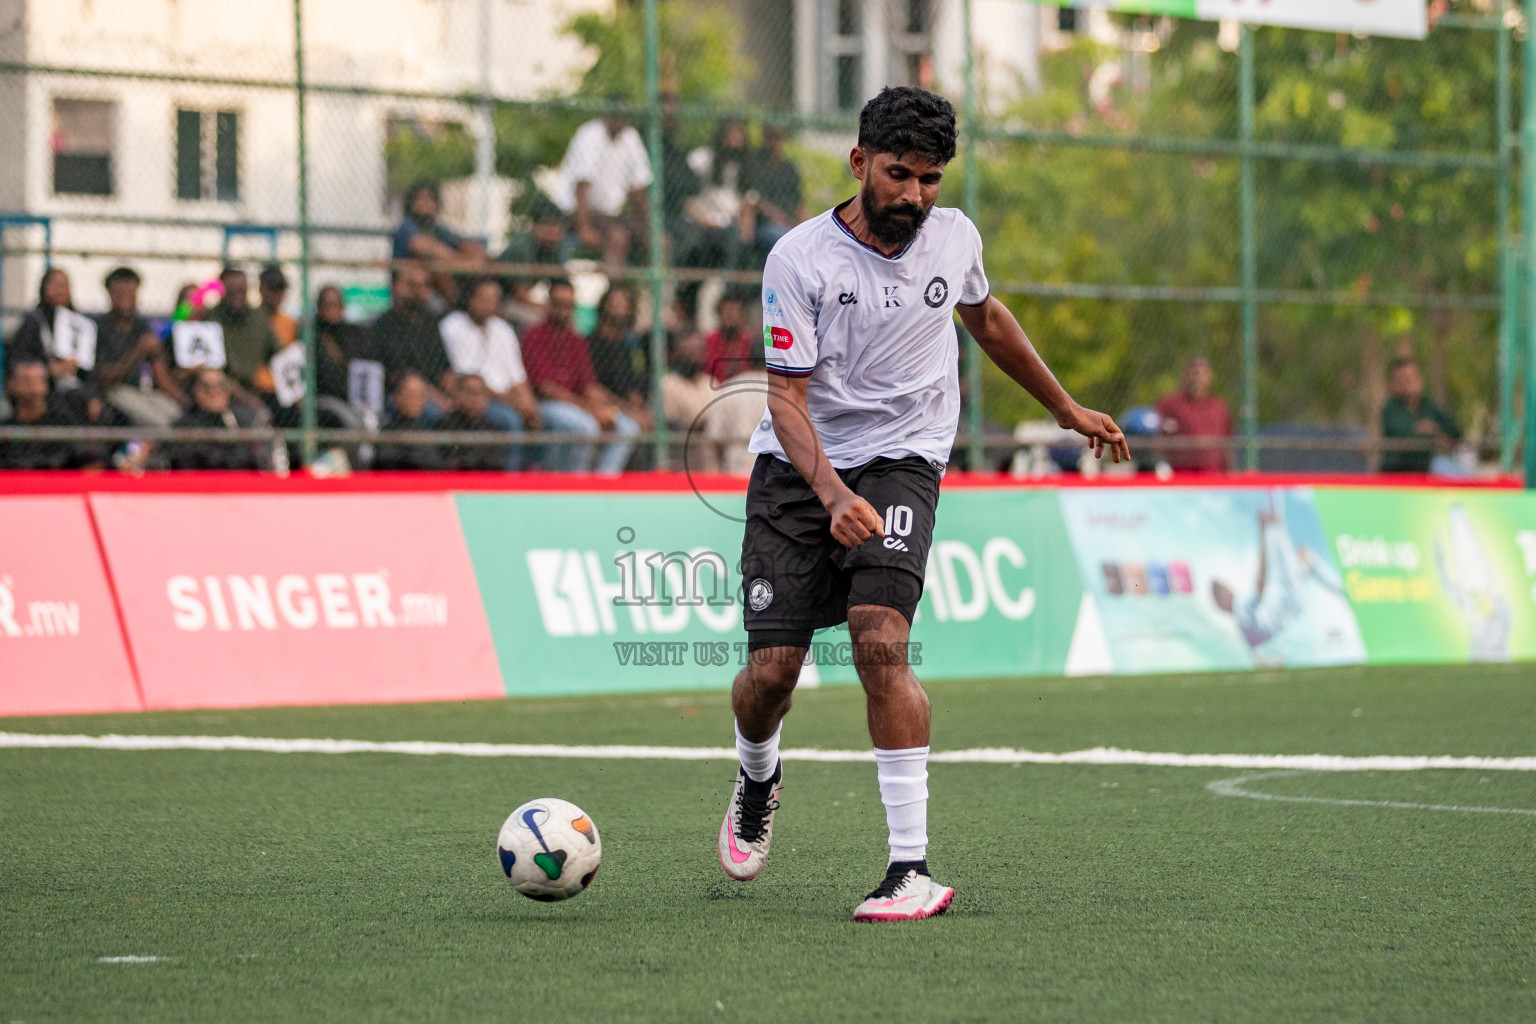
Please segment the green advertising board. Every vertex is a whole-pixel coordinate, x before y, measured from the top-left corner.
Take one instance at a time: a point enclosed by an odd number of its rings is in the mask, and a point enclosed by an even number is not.
[[[739,571],[742,495],[611,494],[459,495],[456,500],[508,692],[515,695],[729,687],[745,655]],[[954,491],[944,493],[928,571],[929,583],[913,629],[918,674],[934,678],[1061,673],[1065,667],[1082,592],[1054,492]],[[844,628],[819,633],[802,683],[856,681]]]
[[[1503,661],[1536,657],[1536,605],[1533,601],[1533,583],[1536,579],[1536,497],[1521,493],[1466,490],[1340,488],[1318,491],[1317,505],[1330,539],[1372,663]]]

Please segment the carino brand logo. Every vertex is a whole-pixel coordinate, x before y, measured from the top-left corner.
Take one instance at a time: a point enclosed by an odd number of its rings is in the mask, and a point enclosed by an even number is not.
[[[47,600],[28,601],[24,606],[19,605],[15,597],[16,582],[10,575],[0,576],[0,637],[20,638],[25,637],[72,637],[80,634],[80,609],[77,601]]]

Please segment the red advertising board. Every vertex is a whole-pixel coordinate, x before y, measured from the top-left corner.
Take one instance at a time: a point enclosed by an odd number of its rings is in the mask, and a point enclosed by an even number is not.
[[[143,710],[84,497],[17,497],[0,501],[0,715],[87,713]]]
[[[442,494],[356,495],[97,495],[90,498],[149,709],[412,701],[500,697],[505,693],[478,589],[451,497]]]

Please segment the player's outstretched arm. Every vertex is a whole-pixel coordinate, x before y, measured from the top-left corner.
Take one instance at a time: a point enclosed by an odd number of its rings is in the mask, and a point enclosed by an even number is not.
[[[1124,435],[1109,415],[1082,407],[1068,395],[1041,358],[1011,312],[996,297],[990,297],[979,306],[957,306],[962,321],[988,357],[1049,411],[1061,427],[1074,430],[1088,438],[1095,456],[1100,458],[1107,447],[1116,463],[1131,457]]]
[[[874,536],[884,537],[882,519],[872,506],[843,483],[827,459],[807,408],[807,378],[796,378],[770,374],[768,400],[774,432],[790,462],[807,482],[832,517],[831,530],[834,539],[846,547],[856,547]]]

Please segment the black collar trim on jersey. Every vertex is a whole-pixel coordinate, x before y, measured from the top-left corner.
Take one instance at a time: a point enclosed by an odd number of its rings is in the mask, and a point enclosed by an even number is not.
[[[900,259],[910,248],[916,237],[894,255],[887,255],[875,247],[864,242],[856,236],[842,219],[839,212],[855,200],[851,198],[833,208],[831,216],[839,228],[854,242],[870,252],[888,261],[895,261]]]

